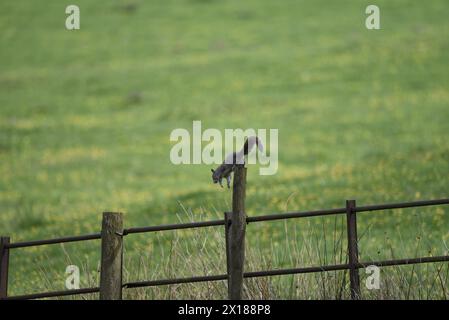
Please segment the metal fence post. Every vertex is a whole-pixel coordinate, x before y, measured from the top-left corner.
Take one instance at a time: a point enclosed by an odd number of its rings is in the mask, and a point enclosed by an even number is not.
[[[232,207],[232,212],[225,213],[226,250],[228,282],[228,298],[232,300],[241,300],[243,291],[243,278],[245,255],[245,243],[246,221],[245,206],[246,172],[247,169],[242,165],[237,165],[234,173],[233,184]]]
[[[122,300],[122,285],[123,251],[123,221],[121,213],[105,212],[103,215],[101,237],[101,262],[100,285],[100,300]]]
[[[358,243],[357,232],[356,209],[356,200],[346,200],[347,229],[348,241],[349,268],[350,274],[350,281],[351,299],[356,300],[360,298],[360,281],[359,274],[357,266],[359,262],[358,257]]]
[[[9,259],[9,248],[5,247],[10,243],[10,237],[0,237],[0,299],[5,298],[7,297],[8,285],[8,279]]]

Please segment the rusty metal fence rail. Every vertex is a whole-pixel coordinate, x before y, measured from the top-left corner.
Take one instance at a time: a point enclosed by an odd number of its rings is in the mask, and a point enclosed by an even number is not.
[[[348,200],[345,207],[335,209],[299,212],[294,212],[247,217],[245,223],[251,223],[278,220],[343,214],[347,215],[348,250],[349,264],[329,265],[284,269],[269,270],[243,273],[243,278],[249,278],[322,272],[342,270],[350,270],[350,280],[351,298],[356,299],[360,297],[360,284],[358,270],[369,265],[375,265],[380,267],[402,265],[449,261],[449,256],[439,256],[404,259],[362,262],[358,261],[357,234],[357,224],[356,219],[357,213],[403,208],[443,205],[449,204],[449,199],[440,199],[438,200],[420,201],[364,206],[357,207],[354,200]],[[100,292],[100,287],[39,293],[17,296],[7,296],[8,282],[9,256],[10,250],[28,247],[81,241],[98,240],[102,238],[102,233],[88,234],[90,235],[11,243],[9,237],[1,237],[0,248],[0,299],[37,299],[96,293]],[[121,288],[134,288],[198,282],[228,280],[228,273],[219,275],[199,276],[184,278],[154,280],[150,281],[130,282],[121,284]],[[132,228],[124,229],[122,236],[126,236],[131,234],[206,227],[221,226],[225,225],[225,219],[208,221]]]

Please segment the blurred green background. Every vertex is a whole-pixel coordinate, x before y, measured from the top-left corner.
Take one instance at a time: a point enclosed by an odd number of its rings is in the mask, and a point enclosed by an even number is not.
[[[448,2],[444,0],[420,1],[375,1],[381,11],[381,30],[366,30],[365,23],[367,1],[259,1],[178,0],[48,1],[0,1],[0,234],[12,236],[12,241],[38,239],[100,231],[102,211],[122,211],[128,227],[178,222],[186,210],[193,213],[193,220],[219,216],[230,207],[230,191],[211,184],[210,165],[175,166],[169,162],[170,132],[177,127],[191,129],[193,120],[201,120],[204,128],[279,128],[279,170],[275,176],[259,176],[257,166],[250,166],[248,175],[247,210],[249,215],[298,210],[309,210],[344,206],[344,199],[355,198],[359,205],[447,197],[449,165],[449,76],[448,67],[449,37]],[[391,256],[391,251],[383,252],[386,238],[397,241],[396,248],[405,247],[399,256],[406,257],[407,252],[426,255],[447,253],[449,219],[447,206],[362,216],[360,224],[371,236],[361,247],[362,254]],[[62,250],[81,262],[89,258],[95,267],[98,259],[98,243],[27,249],[13,252],[10,278],[13,295],[45,288],[40,272],[48,269],[63,277],[65,268]],[[283,225],[261,224],[248,241],[258,237],[273,242],[283,237]],[[65,7],[73,2],[81,9],[81,30],[69,31],[65,28]],[[129,252],[137,254],[149,247],[148,237],[129,238]],[[415,253],[416,240],[423,243]],[[63,289],[64,281],[56,284]]]

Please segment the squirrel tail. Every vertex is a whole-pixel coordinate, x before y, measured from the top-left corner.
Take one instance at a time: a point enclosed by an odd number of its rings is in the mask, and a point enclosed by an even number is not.
[[[260,151],[263,151],[263,145],[260,139],[256,136],[251,136],[247,138],[243,147],[239,152],[231,154],[225,159],[225,163],[240,164],[244,164],[244,156],[248,155],[248,154],[254,147],[256,144]]]
[[[256,145],[260,151],[263,151],[263,145],[260,139],[256,136],[252,136],[248,137],[244,144],[243,151],[244,155],[248,155],[248,154],[254,147]]]

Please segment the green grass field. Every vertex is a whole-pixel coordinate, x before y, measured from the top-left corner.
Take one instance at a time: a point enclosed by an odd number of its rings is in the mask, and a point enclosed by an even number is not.
[[[178,128],[191,129],[193,120],[201,120],[204,128],[279,128],[279,170],[275,176],[259,176],[257,165],[248,168],[247,215],[341,207],[346,199],[357,199],[358,205],[448,197],[449,153],[449,26],[447,1],[375,1],[381,10],[381,30],[365,29],[365,9],[370,1],[229,1],[207,0],[152,1],[134,0],[95,1],[79,0],[70,2],[18,0],[0,2],[0,235],[9,235],[15,241],[83,234],[100,231],[102,211],[124,211],[126,227],[217,218],[230,207],[230,191],[211,184],[210,165],[173,166],[169,160],[171,130]],[[449,206],[364,214],[359,217],[360,252],[363,260],[448,254]],[[345,230],[344,220],[333,218],[313,218],[305,220],[248,225],[248,245],[256,251],[247,268],[307,266],[337,260],[334,249],[345,245],[334,239]],[[96,280],[99,252],[99,241],[16,250],[11,253],[10,294],[21,294],[51,289],[64,289],[65,267],[69,261],[83,266],[82,281],[84,286]],[[187,245],[195,233],[184,231],[157,235],[128,236],[125,244],[131,280],[222,271],[225,264],[216,257],[213,267],[191,268],[183,259],[203,258],[203,247],[178,261],[178,269],[170,274],[161,272],[171,266],[165,253],[180,236]],[[437,265],[406,268],[400,284],[412,289],[414,298],[448,298],[449,276],[440,277]],[[65,7],[74,2],[81,8],[81,30],[65,30]],[[281,281],[296,281],[294,277],[281,277],[276,296],[289,298],[332,297],[307,291],[288,291]],[[149,290],[148,297],[176,298],[195,297],[175,288]],[[419,267],[423,276],[442,279],[434,291],[431,280],[407,284]],[[312,254],[291,257],[305,248],[294,250],[289,245],[310,243]],[[219,251],[221,241],[208,241],[207,233],[202,241]],[[315,275],[306,275],[306,283],[327,282]],[[207,297],[224,297],[224,289]],[[425,286],[431,295],[420,294]],[[392,294],[375,298],[405,296]],[[396,273],[394,267],[384,274]],[[256,257],[267,259],[259,263]]]

